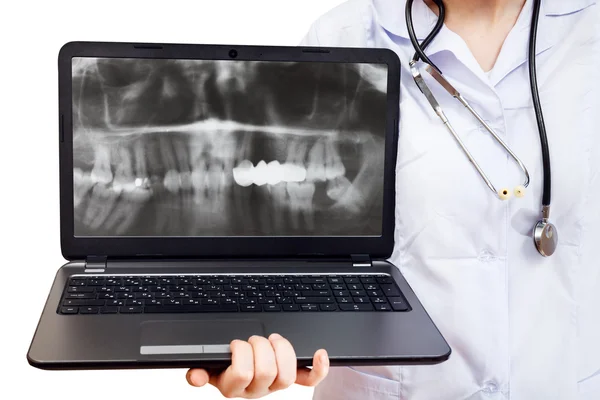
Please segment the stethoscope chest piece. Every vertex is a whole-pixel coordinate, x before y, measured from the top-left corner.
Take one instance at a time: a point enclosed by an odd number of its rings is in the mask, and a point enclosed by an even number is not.
[[[555,226],[546,219],[542,219],[535,225],[533,236],[536,247],[538,251],[542,256],[547,257],[553,255],[557,247],[558,241],[558,232]]]

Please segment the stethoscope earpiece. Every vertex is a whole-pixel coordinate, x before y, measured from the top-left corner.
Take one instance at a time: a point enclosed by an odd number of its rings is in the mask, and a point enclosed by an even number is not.
[[[504,188],[498,192],[498,194],[499,198],[504,201],[510,199],[511,195],[510,191],[508,189]]]
[[[514,191],[515,197],[520,198],[524,197],[526,192],[526,188],[524,186],[520,185],[516,187],[515,187]]]

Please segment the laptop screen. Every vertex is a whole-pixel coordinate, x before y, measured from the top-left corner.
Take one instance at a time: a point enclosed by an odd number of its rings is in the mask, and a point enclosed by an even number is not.
[[[382,235],[384,157],[386,110],[387,68],[385,64],[313,62],[107,58],[74,57],[72,61],[72,84],[74,232],[77,237],[182,237],[377,236]]]

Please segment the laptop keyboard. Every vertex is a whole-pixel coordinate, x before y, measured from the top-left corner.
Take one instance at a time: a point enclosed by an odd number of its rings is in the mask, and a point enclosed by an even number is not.
[[[410,308],[393,279],[387,275],[231,275],[121,276],[72,276],[67,284],[58,310],[60,314],[70,315],[81,314],[197,313],[224,312],[383,312],[406,311]]]

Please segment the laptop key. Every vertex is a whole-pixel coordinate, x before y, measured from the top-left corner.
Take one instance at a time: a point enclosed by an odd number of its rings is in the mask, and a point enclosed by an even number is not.
[[[97,307],[104,306],[105,304],[105,300],[84,300],[85,304],[83,305],[88,306],[93,306]]]
[[[279,304],[293,304],[293,298],[289,297],[280,297],[276,299],[276,302]]]
[[[67,293],[66,299],[95,299],[96,297],[97,296],[93,293],[69,293],[68,295]]]
[[[385,285],[381,285],[381,289],[385,295],[389,297],[393,297],[400,296],[400,292],[398,288],[395,285],[391,284],[383,284]]]
[[[63,314],[77,314],[78,312],[78,307],[63,307],[60,309],[60,313]]]
[[[188,306],[147,306],[143,309],[145,313],[193,313],[216,312],[237,312],[238,310],[237,305],[225,304],[219,305],[210,305]]]
[[[363,288],[362,284],[358,283],[354,284],[347,284],[348,291],[349,290],[363,290]]]
[[[97,307],[80,307],[79,311],[81,315],[82,314],[96,314],[99,312],[99,308]]]
[[[400,297],[389,297],[388,299],[390,303],[390,304],[394,311],[407,311],[408,307],[405,301]]]
[[[295,300],[296,304],[315,304],[330,303],[334,303],[334,299],[331,297],[296,297]]]
[[[114,306],[106,306],[100,308],[100,313],[103,314],[111,314],[118,313],[118,307]]]
[[[317,311],[319,310],[318,305],[314,304],[302,304],[301,307],[302,311]]]
[[[285,311],[298,311],[300,310],[300,306],[296,304],[283,304],[282,306],[282,310]]]
[[[78,299],[74,299],[72,300],[64,300],[62,304],[62,306],[67,307],[76,307],[86,305],[86,301],[88,301],[89,300]]]
[[[374,306],[375,310],[380,311],[390,311],[392,310],[390,306],[386,303],[375,303]]]
[[[338,305],[341,311],[371,311],[373,310],[373,306],[369,303],[365,304],[346,304],[340,303]]]
[[[372,303],[387,303],[387,300],[385,298],[381,297],[372,297],[370,299]]]
[[[336,297],[336,301],[339,303],[353,303],[353,301],[351,297]]]
[[[333,290],[333,295],[337,297],[346,297],[350,296],[350,292],[347,290],[335,290],[334,292]]]
[[[302,291],[301,293],[303,297],[315,297],[328,296],[332,296],[332,292],[328,290],[314,290],[312,291]]]
[[[368,297],[353,297],[354,304],[355,303],[359,304],[364,303],[370,303],[370,301]]]
[[[261,305],[259,304],[242,304],[244,305],[240,305],[240,311],[245,312],[260,312],[261,310]]]
[[[319,307],[321,311],[333,311],[337,310],[337,306],[334,304],[319,304],[321,305]]]
[[[263,310],[267,312],[281,311],[281,306],[277,304],[265,304],[267,305],[263,305]]]
[[[141,306],[123,306],[118,310],[122,313],[126,313],[131,314],[136,313],[140,313],[143,311],[143,307]]]
[[[327,278],[325,277],[313,277],[309,278],[302,278],[301,280],[302,284],[322,284],[327,283]]]
[[[69,286],[67,290],[68,293],[93,293],[94,291],[95,290],[91,287],[81,286]]]
[[[376,283],[376,279],[373,277],[361,277],[360,279],[361,283],[366,284],[374,284]]]

